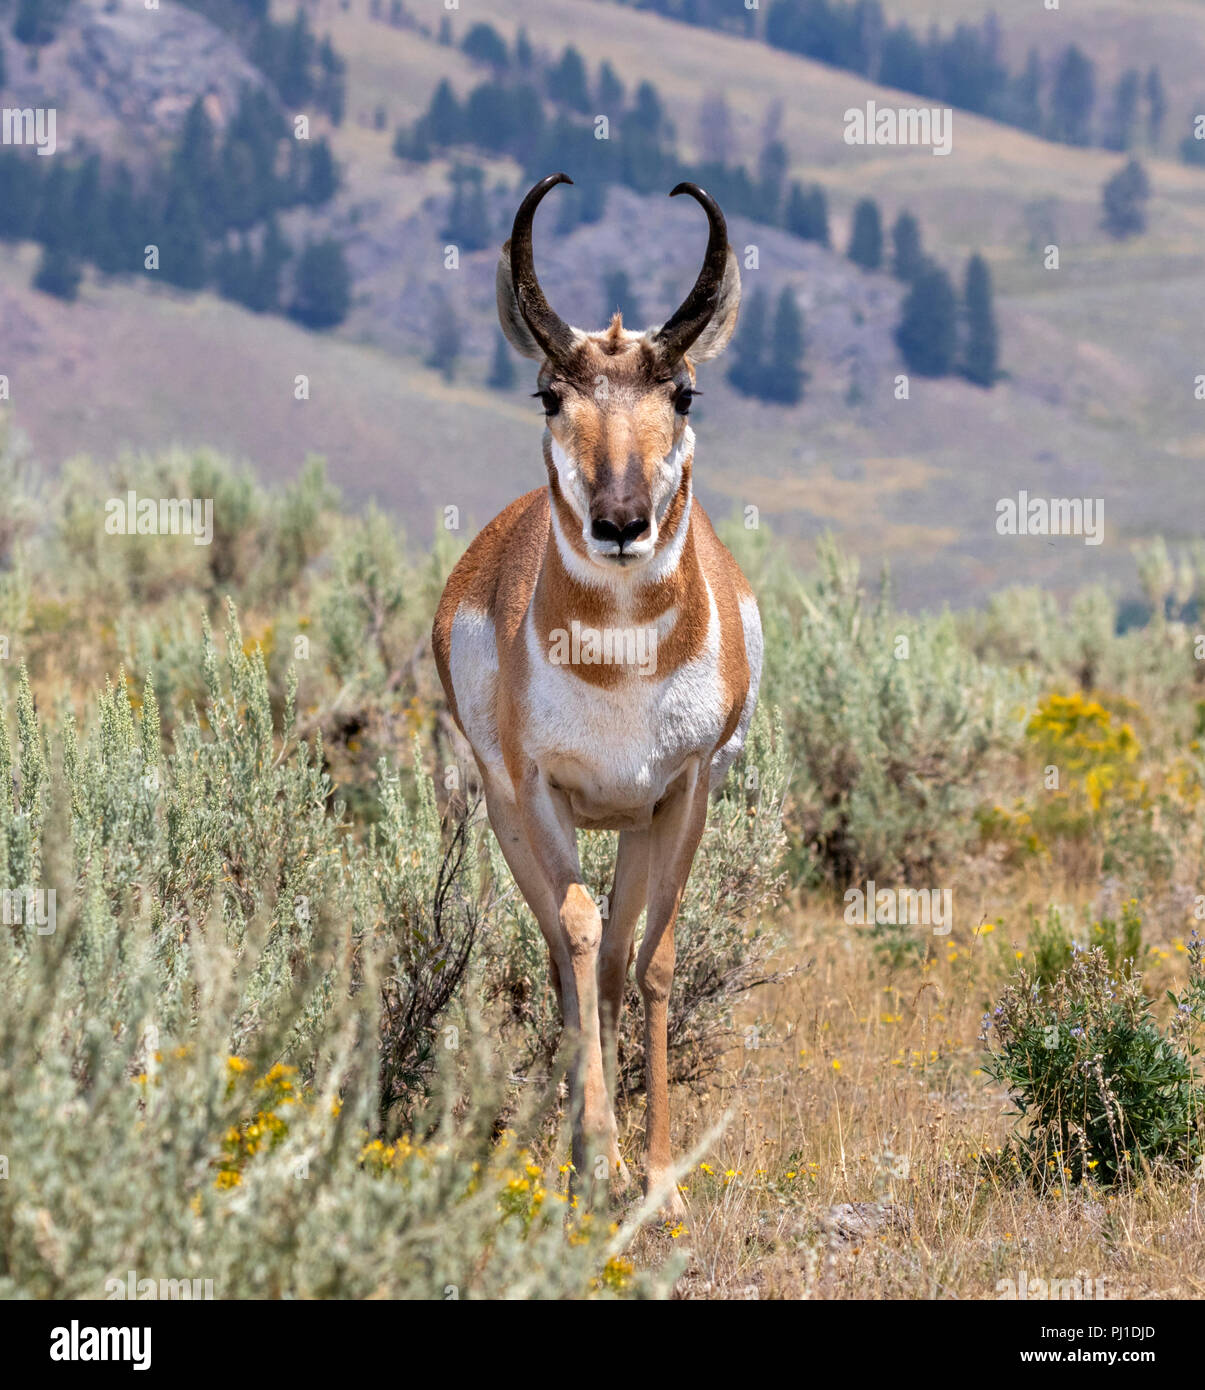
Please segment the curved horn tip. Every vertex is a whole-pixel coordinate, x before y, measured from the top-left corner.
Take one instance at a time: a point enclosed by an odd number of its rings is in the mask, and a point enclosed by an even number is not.
[[[681,181],[671,191],[668,196],[673,197],[686,193],[696,197],[700,195],[704,197],[709,196],[696,184],[689,181]]]

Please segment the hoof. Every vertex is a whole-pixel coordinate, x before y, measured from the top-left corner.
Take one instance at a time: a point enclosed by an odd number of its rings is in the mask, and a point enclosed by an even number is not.
[[[663,1198],[658,1211],[658,1218],[668,1225],[676,1226],[687,1218],[687,1210],[683,1197],[675,1184]],[[646,1192],[654,1189],[660,1180],[658,1175],[650,1174],[646,1186]]]

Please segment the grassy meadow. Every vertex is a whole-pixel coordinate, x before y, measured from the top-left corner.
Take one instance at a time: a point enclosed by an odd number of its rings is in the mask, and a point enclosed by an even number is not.
[[[635,1195],[620,1205],[571,1197],[557,1012],[539,933],[500,861],[436,681],[425,634],[463,533],[405,536],[395,516],[348,508],[316,461],[277,488],[203,450],[70,463],[48,481],[11,437],[0,454],[0,483],[10,502],[0,540],[0,877],[6,921],[0,933],[0,1155],[0,1295],[102,1297],[109,1277],[211,1278],[218,1297],[1000,1298],[1001,1280],[1089,1278],[1114,1297],[1199,1296],[1205,1276],[1197,1201],[1205,1141],[1197,1047],[1205,1011],[1200,945],[1205,684],[1195,621],[1205,574],[1203,554],[1152,542],[1132,556],[1146,611],[1120,623],[1117,596],[1097,587],[1062,602],[1035,588],[1009,590],[980,609],[909,616],[884,584],[828,539],[805,572],[767,529],[723,528],[760,597],[768,644],[761,710],[747,749],[714,805],[681,918],[670,1024],[673,1128],[689,1219],[668,1228]],[[106,501],[136,495],[212,499],[213,540],[106,532]],[[630,985],[618,1058],[622,1150],[638,1170],[643,1118],[640,1004]],[[932,906],[932,920],[851,899],[869,883]],[[611,837],[581,837],[588,883],[608,891]]]

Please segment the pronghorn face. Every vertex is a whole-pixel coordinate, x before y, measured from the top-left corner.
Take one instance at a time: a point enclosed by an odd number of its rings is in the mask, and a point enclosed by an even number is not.
[[[607,330],[588,334],[565,323],[548,306],[536,277],[531,252],[531,223],[539,201],[557,182],[569,182],[565,175],[552,175],[538,183],[524,199],[498,264],[497,293],[500,320],[507,338],[523,355],[542,361],[536,390],[546,417],[545,455],[557,524],[571,545],[596,564],[612,571],[646,564],[656,549],[660,527],[690,465],[694,438],[687,421],[694,389],[694,363],[719,355],[734,332],[740,297],[739,269],[728,245],[723,215],[712,199],[695,185],[680,184],[673,193],[690,192],[707,210],[711,231],[704,266],[688,299],[665,324],[639,334],[624,328],[618,313]]]
[[[618,313],[607,331],[582,337],[574,357],[562,364],[545,363],[538,377],[537,395],[545,413],[548,432],[545,451],[559,521],[581,534],[581,548],[590,560],[606,568],[639,566],[655,553],[660,523],[681,485],[692,438],[686,425],[694,387],[694,371],[683,358],[674,369],[665,365],[648,336],[624,330]]]

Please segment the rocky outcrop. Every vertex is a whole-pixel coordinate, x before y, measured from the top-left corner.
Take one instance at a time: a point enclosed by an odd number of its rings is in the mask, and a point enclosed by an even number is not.
[[[148,155],[177,133],[189,106],[200,95],[212,119],[220,128],[233,116],[243,86],[261,87],[265,81],[230,37],[199,14],[172,0],[160,0],[159,9],[148,9],[143,0],[76,0],[54,41],[35,52],[13,42],[7,44],[9,77],[1,98],[4,106],[52,107],[57,111],[58,143],[67,148],[82,141],[136,162],[140,149]]]

